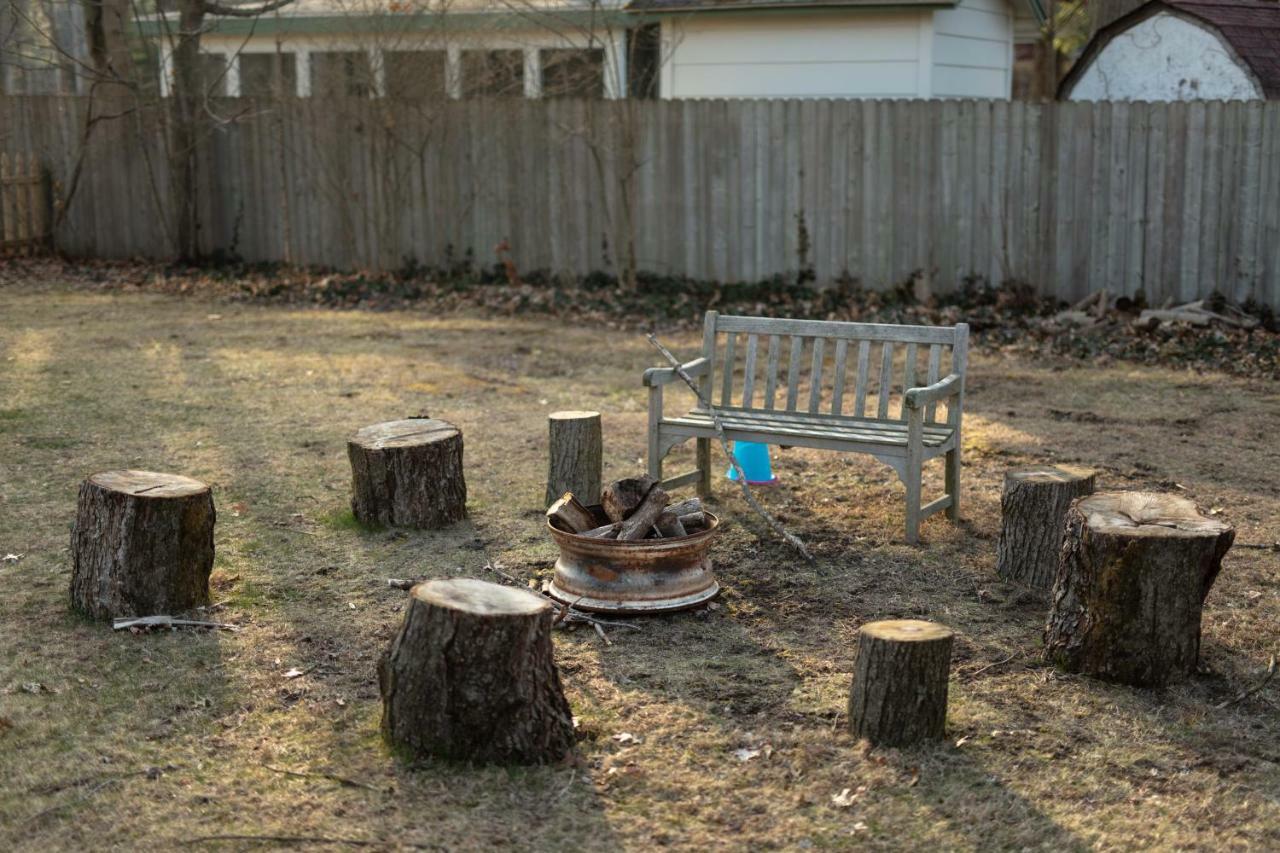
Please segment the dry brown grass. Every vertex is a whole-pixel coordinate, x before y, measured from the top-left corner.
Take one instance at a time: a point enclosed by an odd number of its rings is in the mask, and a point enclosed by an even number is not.
[[[927,522],[921,549],[901,545],[902,492],[889,470],[866,458],[793,450],[776,455],[783,484],[764,499],[820,556],[811,570],[773,539],[728,487],[718,488],[728,525],[714,555],[725,594],[717,611],[646,620],[640,632],[616,632],[609,648],[587,632],[558,635],[557,656],[582,735],[578,766],[522,770],[400,765],[379,741],[374,661],[398,623],[404,594],[386,589],[386,576],[482,575],[489,559],[527,582],[547,578],[554,552],[540,528],[546,413],[558,408],[598,408],[605,413],[607,475],[634,471],[643,452],[645,415],[638,373],[655,358],[639,335],[604,348],[601,330],[547,322],[254,308],[144,295],[98,295],[46,283],[0,290],[0,552],[25,555],[0,570],[0,849],[164,848],[211,835],[273,835],[453,849],[781,848],[1098,849],[1280,847],[1280,686],[1220,711],[1213,707],[1256,681],[1276,647],[1280,605],[1276,553],[1235,549],[1210,599],[1204,622],[1203,675],[1171,690],[1141,691],[1060,675],[1038,663],[1043,602],[993,578],[1000,473],[1007,465],[1055,459],[1099,466],[1108,487],[1181,488],[1239,526],[1239,543],[1280,541],[1280,470],[1275,386],[1158,370],[1047,365],[977,356],[968,395],[965,523]],[[219,513],[214,593],[240,634],[119,635],[67,613],[68,531],[78,482],[92,471],[125,466],[181,471],[213,483]],[[937,619],[957,629],[948,742],[933,749],[865,752],[842,727],[855,630],[864,620],[908,615]],[[442,533],[364,532],[350,524],[344,436],[360,424],[428,412],[464,428],[471,521]],[[846,787],[857,795],[847,808],[831,802]],[[229,840],[210,845],[250,850],[257,842]],[[743,746],[763,750],[748,762],[734,756]],[[672,336],[686,354],[694,337]]]

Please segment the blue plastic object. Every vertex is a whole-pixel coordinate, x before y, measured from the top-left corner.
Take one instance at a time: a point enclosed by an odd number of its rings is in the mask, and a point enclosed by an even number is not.
[[[768,445],[754,442],[734,441],[733,453],[744,473],[749,484],[754,485],[765,485],[777,483],[777,477],[772,472]],[[729,480],[737,480],[736,472],[731,464],[726,476]]]

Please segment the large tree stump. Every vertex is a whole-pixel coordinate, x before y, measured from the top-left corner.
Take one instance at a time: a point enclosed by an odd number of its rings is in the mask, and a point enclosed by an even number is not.
[[[919,620],[886,620],[866,624],[860,628],[849,705],[850,726],[854,735],[877,745],[900,746],[944,736],[947,706],[948,683],[953,632],[943,625]]]
[[[379,663],[378,672],[383,705],[382,730],[388,741],[415,756],[434,756],[485,763],[556,763],[571,750],[574,740],[571,712],[562,690],[553,658],[551,605],[531,592],[472,579],[427,581],[412,588],[402,627]]]
[[[126,616],[171,615],[209,603],[208,579],[213,566],[215,509],[210,486],[185,476],[134,470],[123,470],[92,474],[80,487],[77,512],[71,535],[73,569],[70,590],[72,608],[98,620]]]
[[[1202,604],[1220,570],[1222,559],[1234,540],[1234,530],[1222,521],[1201,515],[1191,501],[1167,493],[1099,493],[1076,501],[1068,511],[1061,559],[1045,634],[1045,658],[1068,670],[1137,686],[1160,686],[1192,673],[1196,669],[1200,644]]]
[[[582,503],[589,506],[600,504],[602,483],[602,459],[603,451],[601,415],[596,411],[560,411],[549,415],[549,469],[544,505],[549,505],[567,492],[572,494]]]
[[[1091,470],[1069,466],[1038,465],[1008,471],[1005,476],[1001,501],[1002,525],[998,546],[997,573],[1002,579],[1044,590],[1051,590],[1056,577],[1067,509],[1075,498],[1094,493],[1096,473]]]
[[[446,526],[466,517],[466,490],[463,467],[463,437],[456,427],[442,420],[422,418],[385,422],[361,428],[348,441],[348,453],[352,471],[352,510],[357,520],[366,525],[435,528]]]

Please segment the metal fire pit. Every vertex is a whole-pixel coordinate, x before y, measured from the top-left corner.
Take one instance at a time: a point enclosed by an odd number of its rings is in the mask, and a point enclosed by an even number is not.
[[[708,528],[683,537],[630,541],[592,538],[562,531],[549,524],[548,528],[560,551],[549,593],[554,598],[582,610],[596,612],[668,612],[694,607],[718,595],[719,586],[713,575],[708,550],[718,527],[718,518],[707,511]]]

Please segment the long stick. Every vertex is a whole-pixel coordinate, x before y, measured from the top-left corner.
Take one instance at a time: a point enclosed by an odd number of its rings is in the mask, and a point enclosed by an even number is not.
[[[718,439],[734,470],[746,500],[753,510],[764,519],[775,532],[800,553],[808,563],[814,564],[815,560],[801,540],[789,532],[760,505],[751,491],[744,471],[729,446],[719,414],[708,399],[704,397],[691,377],[683,369],[679,360],[652,334],[648,334],[647,339],[669,362],[677,374],[693,392],[712,420]]]

